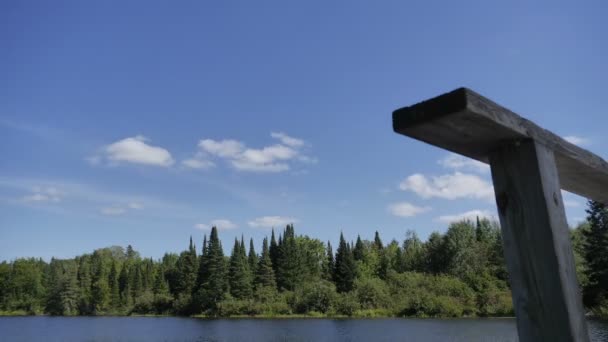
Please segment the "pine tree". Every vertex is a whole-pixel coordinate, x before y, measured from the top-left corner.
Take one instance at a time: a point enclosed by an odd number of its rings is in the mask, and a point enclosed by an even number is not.
[[[325,267],[324,278],[329,281],[333,281],[334,278],[335,266],[334,256],[331,244],[328,240],[326,250],[326,259]]]
[[[90,259],[88,256],[82,256],[79,260],[77,275],[78,286],[80,290],[79,299],[79,314],[89,314],[93,311],[91,304],[91,287],[92,279]]]
[[[119,275],[116,267],[116,263],[114,260],[112,263],[111,270],[109,275],[110,297],[110,303],[112,308],[115,309],[120,306],[120,296]]]
[[[129,274],[130,278],[129,279],[129,284],[131,292],[131,296],[134,300],[140,296],[142,294],[143,290],[141,270],[139,266],[141,265],[137,264],[134,264],[133,268]]]
[[[109,295],[109,287],[107,281],[106,275],[104,271],[102,259],[99,253],[95,252],[92,257],[93,275],[91,287],[91,293],[92,299],[91,303],[95,314],[102,312],[106,309],[108,303]]]
[[[589,223],[589,228],[583,231],[584,241],[583,243],[585,252],[584,255],[587,267],[585,272],[588,279],[588,285],[583,289],[585,304],[591,307],[608,300],[608,208],[604,204],[594,201],[588,201],[587,220]]]
[[[128,282],[129,282],[128,268],[126,264],[122,266],[118,279],[119,289],[119,293],[122,307],[123,306],[127,306],[129,301],[128,298],[131,296]]]
[[[378,251],[382,250],[383,248],[384,247],[379,235],[379,233],[377,230],[375,233],[374,241],[374,245],[373,243],[374,248]]]
[[[169,287],[164,275],[164,271],[162,268],[157,271],[155,278],[153,289],[153,293],[156,295],[168,295],[169,293]]]
[[[224,295],[228,288],[227,277],[227,269],[224,257],[222,246],[218,236],[217,228],[212,226],[205,257],[203,261],[203,265],[202,283],[197,296],[199,305],[202,305],[201,309],[208,310],[214,314],[218,304],[224,297]]]
[[[229,273],[228,273],[230,293],[234,298],[240,299],[249,298],[251,295],[251,280],[249,275],[248,262],[245,252],[243,239],[240,244],[236,238],[230,259]]]
[[[357,237],[356,243],[353,250],[353,255],[355,260],[358,261],[362,261],[364,257],[365,249],[362,241],[359,235]]]
[[[190,295],[195,288],[198,275],[199,268],[195,245],[193,243],[191,236],[188,250],[181,253],[177,263],[177,282],[176,291],[178,295]]]
[[[197,274],[197,279],[195,288],[195,292],[199,290],[202,286],[203,280],[204,282],[205,270],[205,260],[207,256],[207,250],[208,252],[207,243],[207,237],[205,233],[204,237],[203,242],[202,252],[199,258],[199,268]]]
[[[278,261],[279,253],[279,249],[275,236],[274,228],[273,227],[271,234],[271,239],[269,249],[270,256],[275,274],[277,273]]]
[[[255,251],[253,240],[251,237],[250,241],[248,258],[249,266],[249,267],[251,274],[256,274],[256,272],[258,261],[258,257]]]
[[[302,260],[296,240],[295,233],[293,225],[287,225],[282,238],[279,239],[279,255],[277,259],[278,266],[276,267],[277,273],[276,271],[277,284],[279,289],[294,290],[295,288],[300,282],[304,273],[302,267]]]
[[[256,279],[256,288],[266,287],[270,287],[276,290],[276,283],[274,271],[272,266],[272,262],[269,251],[268,242],[267,238],[264,237],[261,257],[259,259],[257,268]]]
[[[337,292],[348,292],[352,290],[356,274],[356,264],[350,247],[344,238],[341,232],[339,246],[337,250],[335,262],[335,271],[334,276]]]

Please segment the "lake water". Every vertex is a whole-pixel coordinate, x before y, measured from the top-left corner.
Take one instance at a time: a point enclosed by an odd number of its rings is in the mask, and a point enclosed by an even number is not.
[[[157,318],[139,317],[0,317],[0,341],[66,341],[191,341],[464,341],[517,341],[515,319],[332,319],[224,319],[212,320],[170,317]],[[598,321],[589,321],[589,328],[593,341],[608,341],[608,322]]]

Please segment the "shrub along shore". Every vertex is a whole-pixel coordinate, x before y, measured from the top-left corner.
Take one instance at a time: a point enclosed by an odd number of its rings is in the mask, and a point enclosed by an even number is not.
[[[504,264],[499,224],[484,219],[451,223],[444,234],[432,233],[426,241],[421,241],[413,231],[407,231],[405,241],[384,244],[377,231],[371,241],[359,237],[349,242],[341,235],[335,254],[330,243],[296,234],[293,225],[289,225],[280,233],[263,240],[261,252],[256,253],[252,239],[247,248],[243,237],[234,241],[230,255],[226,257],[216,228],[212,228],[209,237],[204,236],[200,254],[191,238],[187,249],[179,254],[167,253],[160,259],[143,258],[131,246],[103,248],[71,259],[53,259],[49,262],[32,258],[22,258],[0,264],[0,316],[35,315],[39,314],[72,316],[77,315],[180,315],[198,317],[248,317],[271,318],[334,317],[497,317],[514,316],[507,274]],[[606,283],[608,267],[586,260],[608,260],[598,257],[598,253],[608,253],[608,215],[605,207],[590,201],[589,220],[572,231],[579,279],[583,288],[585,304],[594,315],[606,317]]]

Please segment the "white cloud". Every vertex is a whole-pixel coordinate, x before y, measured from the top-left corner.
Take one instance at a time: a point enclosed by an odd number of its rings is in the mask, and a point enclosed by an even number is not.
[[[212,228],[210,227],[215,227],[219,230],[229,230],[233,229],[238,228],[238,225],[226,219],[214,219],[216,220],[212,220],[209,224],[201,223],[195,224],[195,228],[202,230],[209,230]]]
[[[55,187],[34,187],[32,190],[32,194],[24,196],[22,199],[23,202],[31,203],[38,202],[38,203],[45,202],[52,202],[56,203],[61,201],[64,194]]]
[[[244,143],[234,140],[221,140],[205,139],[200,141],[198,145],[201,151],[198,155],[199,159],[207,155],[226,160],[233,168],[243,171],[264,172],[282,172],[290,169],[290,162],[297,161],[304,163],[313,164],[317,162],[317,159],[303,154],[300,148],[305,145],[304,141],[289,136],[283,133],[276,133],[272,132],[271,136],[280,140],[281,143],[259,148],[249,148]]]
[[[430,211],[432,209],[429,207],[422,207],[416,206],[407,202],[400,202],[389,205],[388,210],[391,214],[396,216],[403,217],[412,217],[417,215],[423,213]]]
[[[571,135],[569,136],[565,136],[564,139],[569,142],[576,145],[581,146],[586,146],[591,144],[591,140],[587,138]]]
[[[138,202],[132,202],[127,205],[130,209],[143,209],[143,204],[142,204]]]
[[[488,182],[480,177],[475,175],[456,172],[453,174],[448,174],[436,177],[427,178],[426,175],[418,174],[411,175],[401,182],[399,186],[401,190],[413,192],[425,199],[434,197],[446,199],[470,198],[475,199],[494,200],[494,195],[493,186]]]
[[[300,147],[304,145],[304,141],[300,139],[294,138],[282,132],[271,132],[271,137],[278,139],[285,145],[292,147]]]
[[[478,172],[483,173],[490,171],[489,165],[467,157],[453,153],[450,153],[445,157],[439,160],[438,163],[445,168],[457,170],[462,170]]]
[[[100,210],[101,214],[108,216],[117,216],[125,214],[128,211],[123,207],[105,207],[107,208],[103,208]]]
[[[582,205],[578,202],[573,200],[564,200],[563,202],[565,207],[579,207]]]
[[[493,220],[496,220],[496,215],[489,211],[485,210],[472,210],[463,213],[451,215],[440,216],[435,220],[442,222],[450,223],[464,220],[468,220],[475,221],[477,217],[481,218],[485,218]]]
[[[195,223],[194,227],[201,230],[210,230],[211,228],[208,224],[200,223],[196,224]]]
[[[217,141],[210,139],[205,139],[200,141],[198,146],[203,150],[213,155],[224,158],[230,158],[237,157],[241,153],[244,148],[243,144],[235,140],[225,140]]]
[[[188,168],[195,169],[209,169],[215,167],[215,163],[211,161],[207,160],[198,159],[194,158],[190,158],[182,161],[182,165]]]
[[[128,202],[130,203],[114,205],[100,209],[100,213],[107,216],[117,216],[126,214],[132,210],[140,210],[144,208],[144,205],[140,202]]]
[[[103,148],[102,153],[106,160],[112,163],[117,163],[124,162],[167,167],[173,165],[174,161],[169,151],[163,148],[147,144],[148,139],[139,135],[138,136],[126,138],[113,143]],[[101,156],[93,156],[86,159],[92,164],[98,164],[101,160]]]
[[[85,159],[89,164],[93,165],[97,165],[101,163],[102,159],[100,156],[89,156],[91,157],[86,157]]]
[[[262,216],[264,217],[259,217],[252,220],[248,222],[248,225],[255,228],[270,228],[286,226],[288,224],[295,223],[299,221],[294,218],[289,217],[275,216]]]

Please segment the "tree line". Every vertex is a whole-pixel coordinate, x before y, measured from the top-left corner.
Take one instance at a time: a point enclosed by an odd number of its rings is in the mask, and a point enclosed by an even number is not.
[[[497,223],[484,219],[451,223],[444,234],[433,232],[426,241],[421,241],[413,231],[408,231],[403,241],[392,240],[385,245],[377,231],[371,241],[358,237],[353,241],[347,241],[341,233],[335,253],[332,245],[305,235],[297,235],[293,225],[288,225],[281,233],[263,239],[261,252],[256,252],[252,238],[246,243],[243,237],[235,240],[229,256],[225,254],[216,227],[212,228],[209,236],[204,237],[199,251],[191,237],[187,249],[178,254],[167,253],[160,259],[143,258],[131,246],[103,248],[71,259],[52,259],[48,263],[40,259],[22,258],[0,264],[0,312],[7,314],[97,315],[119,315],[142,314],[228,316],[250,315],[269,316],[302,314],[309,315],[449,317],[474,316],[504,316],[513,314],[507,272],[504,266],[500,229]],[[587,222],[573,230],[573,242],[577,267],[586,305],[597,313],[605,314],[608,306],[608,211],[600,203],[590,202]]]

